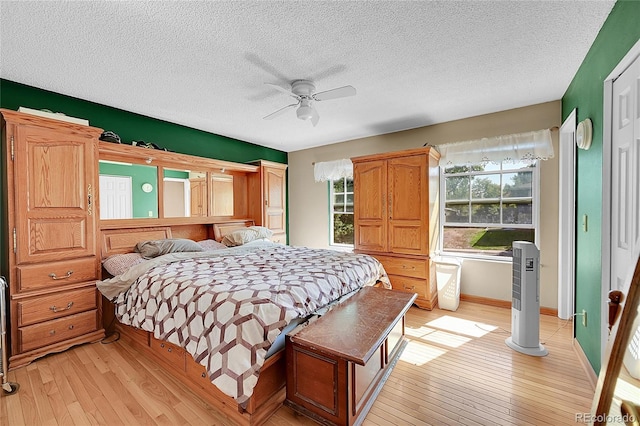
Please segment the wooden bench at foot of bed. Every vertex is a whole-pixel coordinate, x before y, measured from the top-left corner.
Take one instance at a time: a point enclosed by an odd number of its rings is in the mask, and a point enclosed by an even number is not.
[[[294,330],[287,336],[286,347],[287,369],[287,397],[285,404],[323,424],[358,425],[362,422],[406,345],[404,334],[404,315],[416,298],[416,294],[378,288],[363,288],[363,289],[315,321]]]
[[[258,382],[248,403],[246,409],[242,409],[234,399],[224,394],[210,382],[203,366],[195,362],[189,353],[179,346],[163,341],[154,338],[151,333],[118,323],[115,327],[121,337],[138,350],[156,361],[170,374],[209,404],[217,409],[235,423],[242,425],[259,425],[265,422],[282,404],[285,398],[286,368],[284,349],[274,354],[266,360],[261,370]]]

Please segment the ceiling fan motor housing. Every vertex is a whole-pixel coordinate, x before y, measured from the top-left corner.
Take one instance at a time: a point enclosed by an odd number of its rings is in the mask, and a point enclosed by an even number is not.
[[[311,98],[312,94],[315,93],[315,85],[311,82],[307,80],[296,80],[291,83],[292,88],[291,92],[301,97],[306,97]]]

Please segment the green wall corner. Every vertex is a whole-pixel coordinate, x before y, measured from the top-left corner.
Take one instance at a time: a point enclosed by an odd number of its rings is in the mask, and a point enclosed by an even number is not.
[[[578,122],[590,117],[593,124],[593,141],[589,151],[577,150],[576,224],[576,280],[575,303],[576,312],[586,311],[589,319],[585,328],[579,320],[574,322],[575,336],[596,373],[600,371],[601,363],[601,316],[602,302],[601,298],[602,250],[602,204],[603,184],[602,179],[603,157],[603,117],[604,81],[613,69],[640,38],[640,0],[620,0],[614,6],[562,99],[562,113],[563,121],[576,107]],[[586,232],[582,229],[583,218],[586,214],[588,226]]]
[[[287,164],[287,153],[247,142],[199,130],[107,106],[37,88],[0,78],[0,107],[15,110],[22,106],[34,109],[46,109],[56,112],[61,112],[69,116],[88,119],[91,126],[113,131],[118,134],[123,142],[130,143],[134,140],[155,143],[161,147],[180,153],[241,163],[261,159]]]

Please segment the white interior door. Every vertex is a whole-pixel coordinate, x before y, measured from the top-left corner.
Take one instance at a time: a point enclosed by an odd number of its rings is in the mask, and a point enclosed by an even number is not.
[[[133,217],[132,208],[132,178],[128,176],[117,176],[99,175],[100,201],[100,219],[127,219]]]
[[[613,83],[612,124],[612,166],[611,197],[612,201],[611,220],[612,227],[611,238],[611,288],[625,291],[640,251],[640,186],[639,182],[640,150],[640,57],[636,59]]]

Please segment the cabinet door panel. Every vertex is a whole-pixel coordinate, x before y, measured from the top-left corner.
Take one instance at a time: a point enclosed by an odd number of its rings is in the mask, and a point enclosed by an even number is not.
[[[62,259],[95,254],[94,230],[95,228],[94,195],[98,195],[95,183],[95,154],[93,141],[84,137],[48,129],[29,126],[17,126],[16,161],[16,206],[20,214],[16,214],[17,250],[17,263]]]
[[[205,178],[194,178],[190,179],[191,195],[191,208],[190,217],[203,217],[207,216],[207,187]]]
[[[354,164],[354,207],[356,216],[355,239],[357,249],[385,252],[387,248],[387,169],[385,160]]]
[[[394,253],[417,254],[428,254],[428,231],[427,214],[429,202],[428,193],[427,155],[421,154],[390,159],[388,163],[390,204],[389,235],[389,250]]]
[[[275,233],[286,233],[286,217],[285,208],[286,204],[285,193],[285,169],[264,167],[264,185],[263,189],[265,196],[265,202],[264,217],[265,225]]]

